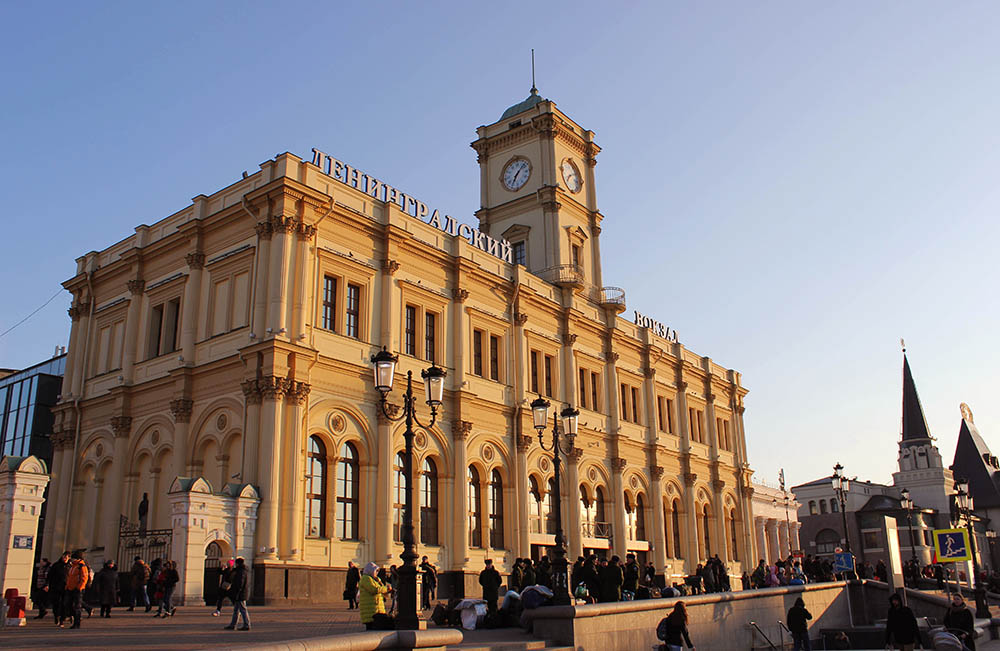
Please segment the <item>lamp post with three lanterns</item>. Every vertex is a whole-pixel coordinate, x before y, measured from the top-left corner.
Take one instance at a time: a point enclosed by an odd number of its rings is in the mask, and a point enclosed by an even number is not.
[[[955,482],[956,490],[954,496],[958,514],[958,523],[964,518],[969,540],[969,549],[973,564],[974,584],[973,592],[976,605],[976,619],[988,619],[992,617],[986,600],[986,591],[981,582],[979,565],[976,555],[975,533],[973,526],[973,502],[969,490],[968,480],[958,478]]]
[[[417,555],[412,520],[413,496],[412,478],[414,426],[429,432],[436,422],[437,414],[442,402],[446,371],[434,365],[420,372],[426,387],[426,403],[431,409],[430,423],[420,423],[416,414],[416,400],[412,387],[413,371],[407,371],[407,384],[403,399],[403,413],[395,417],[388,408],[387,395],[391,391],[398,357],[384,348],[370,358],[373,365],[375,386],[380,393],[379,407],[385,417],[392,421],[405,420],[404,440],[405,444],[403,459],[404,464],[405,490],[401,537],[404,549],[400,556],[402,564],[399,568],[396,627],[403,630],[418,630],[422,624],[418,615],[417,574]]]
[[[571,601],[568,584],[566,550],[562,521],[560,471],[561,463],[561,454],[567,454],[572,451],[577,429],[579,410],[568,406],[564,407],[558,415],[553,414],[552,440],[550,447],[545,446],[543,432],[547,425],[549,402],[540,396],[531,403],[534,426],[538,433],[539,443],[543,451],[551,452],[553,457],[556,521],[555,544],[552,575],[553,601],[555,605],[569,605]],[[561,446],[559,427],[557,420],[561,416],[569,449],[565,449]]]

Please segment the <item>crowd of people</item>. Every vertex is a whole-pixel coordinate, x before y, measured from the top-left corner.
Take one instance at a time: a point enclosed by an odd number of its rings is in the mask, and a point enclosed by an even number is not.
[[[132,567],[124,574],[120,572],[114,560],[105,561],[101,569],[95,572],[90,568],[82,551],[65,551],[54,564],[43,558],[37,567],[33,595],[33,600],[38,612],[35,619],[44,619],[51,608],[55,625],[60,628],[80,629],[83,611],[90,617],[97,608],[101,618],[110,618],[114,607],[128,605],[127,611],[134,611],[137,606],[149,613],[155,607],[154,617],[164,618],[173,616],[177,609],[173,602],[174,591],[180,579],[175,561],[157,558],[148,564],[139,556],[135,557]],[[244,623],[240,630],[249,630],[249,619],[245,603],[248,596],[248,572],[243,558],[231,559],[222,572],[219,595],[215,616],[219,615],[224,597],[229,597],[234,603],[233,625],[229,628],[234,628],[241,609]]]

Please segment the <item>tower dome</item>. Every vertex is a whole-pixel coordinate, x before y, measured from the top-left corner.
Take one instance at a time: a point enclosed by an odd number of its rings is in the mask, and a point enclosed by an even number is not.
[[[516,104],[511,106],[504,111],[500,119],[503,120],[528,110],[544,100],[538,93],[537,89],[533,86],[528,97],[524,100]]]

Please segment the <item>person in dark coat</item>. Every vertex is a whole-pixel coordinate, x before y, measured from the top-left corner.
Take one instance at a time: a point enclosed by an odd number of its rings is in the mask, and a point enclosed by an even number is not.
[[[972,651],[976,649],[975,642],[974,615],[967,607],[961,594],[956,592],[952,597],[952,602],[943,619],[943,623],[946,629],[959,637],[963,644]]]
[[[345,583],[344,598],[349,602],[349,609],[357,609],[358,605],[358,589],[361,578],[360,569],[354,563],[349,561],[348,568],[345,579]]]
[[[145,605],[147,613],[151,610],[151,606],[146,586],[151,577],[151,572],[150,568],[143,560],[140,556],[136,556],[130,573],[131,579],[131,586],[132,592],[128,611],[133,611],[137,601],[138,600]]]
[[[427,610],[431,608],[431,602],[436,599],[437,576],[437,568],[429,560],[427,556],[423,556],[420,568],[422,575],[422,609]]]
[[[658,624],[656,633],[658,638],[666,644],[668,648],[680,649],[684,642],[690,650],[695,648],[691,641],[688,630],[688,616],[684,602],[677,601],[675,605],[673,611]]]
[[[172,598],[175,587],[179,580],[179,574],[176,569],[176,562],[168,560],[164,562],[160,577],[160,589],[162,593],[161,603],[155,616],[169,617],[173,615],[177,608],[172,605]]]
[[[570,590],[573,592],[580,583],[584,582],[583,571],[585,561],[584,557],[579,556],[572,566],[570,573]]]
[[[808,620],[812,619],[812,616],[806,608],[802,598],[798,598],[788,612],[787,617],[787,626],[793,637],[793,650],[797,651],[801,650],[806,651],[810,651],[811,648],[808,630]]]
[[[533,564],[532,559],[528,558],[523,558],[523,567],[522,590],[528,587],[536,584],[536,573]]]
[[[525,586],[524,583],[524,572],[522,563],[522,559],[519,557],[515,559],[508,580],[508,588],[518,592],[522,591]]]
[[[601,585],[595,556],[591,555],[586,560],[581,571],[581,580],[585,585],[589,593],[590,597],[596,600],[600,597],[601,591]]]
[[[102,569],[96,573],[93,581],[94,589],[96,590],[100,607],[100,616],[106,618],[110,618],[111,608],[115,604],[118,585],[118,572],[112,559],[104,563]]]
[[[631,553],[627,553],[626,558],[626,563],[624,567],[622,590],[631,592],[634,596],[638,589],[641,569],[635,559],[635,555]]]
[[[219,580],[218,593],[216,607],[213,616],[220,616],[224,600],[229,596],[232,582],[232,574],[235,563],[235,559],[231,558],[223,568],[220,573]]]
[[[605,602],[614,602],[621,601],[621,592],[624,579],[624,574],[619,557],[613,556],[610,562],[602,566],[599,576],[600,586],[600,601]]]
[[[887,582],[887,568],[884,562],[880,558],[875,568],[875,576],[876,580],[883,582]]]
[[[237,619],[241,618],[244,624],[237,630],[250,631],[250,620],[246,605],[249,594],[249,582],[248,569],[245,564],[243,557],[237,557],[235,561],[232,577],[232,585],[230,589],[230,597],[234,604],[233,616],[230,624],[223,629],[232,630],[236,629]]]
[[[652,561],[649,561],[645,567],[643,572],[643,576],[644,580],[647,585],[652,586],[656,584],[656,569]]]
[[[51,604],[56,625],[60,625],[65,617],[64,610],[64,606],[66,583],[69,568],[70,552],[66,551],[61,555],[60,559],[51,565],[48,572],[46,590]]]
[[[485,568],[479,573],[479,582],[482,587],[483,598],[487,603],[487,609],[490,614],[496,613],[497,609],[497,602],[499,595],[499,589],[502,583],[502,579],[500,573],[494,568],[492,559],[485,559]]]
[[[716,587],[715,572],[710,558],[705,565],[699,565],[698,574],[701,576],[704,587],[705,593],[713,593],[717,591]]]
[[[891,643],[895,649],[903,651],[911,651],[919,640],[919,630],[916,618],[911,609],[903,605],[901,598],[898,594],[892,594],[889,598],[889,608],[886,623],[886,637],[885,642],[886,648],[890,648]]]
[[[552,567],[548,556],[542,556],[542,557],[536,567],[536,583],[551,589],[552,587]]]
[[[48,572],[51,565],[47,558],[42,558],[36,569],[35,588],[33,595],[33,600],[35,605],[39,612],[35,619],[40,619],[44,618],[47,612],[48,595],[46,589]]]

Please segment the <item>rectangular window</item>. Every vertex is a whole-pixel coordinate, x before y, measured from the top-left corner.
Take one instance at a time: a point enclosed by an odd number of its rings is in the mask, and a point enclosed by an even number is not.
[[[581,247],[578,245],[572,245],[572,263],[576,266],[580,267],[582,263],[581,260],[582,256]]]
[[[599,377],[597,372],[591,372],[591,387],[592,409],[595,411],[600,411],[599,394]]]
[[[425,328],[424,332],[425,346],[425,359],[433,363],[436,358],[435,352],[436,348],[436,314],[428,312],[425,315]]]
[[[881,548],[880,536],[878,531],[867,531],[863,532],[862,531],[863,547],[866,550],[878,549]]]
[[[415,356],[416,352],[415,348],[416,332],[416,307],[409,305],[405,306],[404,341],[404,353],[411,356]]]
[[[704,412],[698,409],[697,414],[697,419],[698,439],[700,443],[705,443],[704,424]]]
[[[513,263],[522,266],[526,265],[526,243],[523,241],[513,243],[512,247],[513,259]]]
[[[621,406],[621,420],[627,421],[629,420],[628,413],[628,393],[627,386],[623,382],[620,386]]]
[[[495,381],[499,381],[499,346],[500,340],[499,336],[490,336],[490,378]]]
[[[474,330],[473,337],[473,360],[474,364],[473,371],[475,375],[482,377],[483,375],[483,332],[480,330]]]
[[[665,432],[667,431],[666,427],[665,416],[665,399],[661,396],[657,396],[657,407],[658,427],[660,431]]]
[[[631,413],[633,422],[638,424],[640,421],[640,414],[638,398],[638,387],[631,387],[631,403],[632,411]]]
[[[147,358],[154,358],[159,355],[160,343],[162,332],[163,304],[152,307],[150,314],[150,318],[149,345],[147,354]]]
[[[587,376],[587,371],[583,368],[579,368],[579,392],[580,408],[587,408],[587,388],[586,384]]]
[[[213,289],[212,322],[211,335],[213,336],[225,333],[228,329],[228,308],[230,297],[230,278],[226,277],[219,281],[214,283]]]
[[[553,359],[552,356],[546,355],[544,357],[545,387],[545,392],[548,397],[554,397],[552,378],[552,363]]]
[[[670,399],[666,399],[667,425],[667,429],[668,433],[674,433],[673,416],[673,401]]]
[[[361,290],[360,286],[352,284],[348,284],[347,291],[345,329],[345,334],[350,337],[356,338],[360,338],[359,326],[360,314],[360,298]]]
[[[336,304],[337,282],[336,277],[324,276],[324,282],[322,316],[322,328],[329,331],[335,331],[336,319]]]
[[[689,433],[691,441],[697,441],[696,417],[694,408],[689,408]]]
[[[180,306],[180,299],[179,297],[153,307],[150,316],[150,332],[148,356],[151,358],[172,352],[177,349],[177,335]]]
[[[538,357],[539,353],[536,351],[531,351],[530,358],[530,382],[531,392],[537,394],[539,393],[538,372]]]

